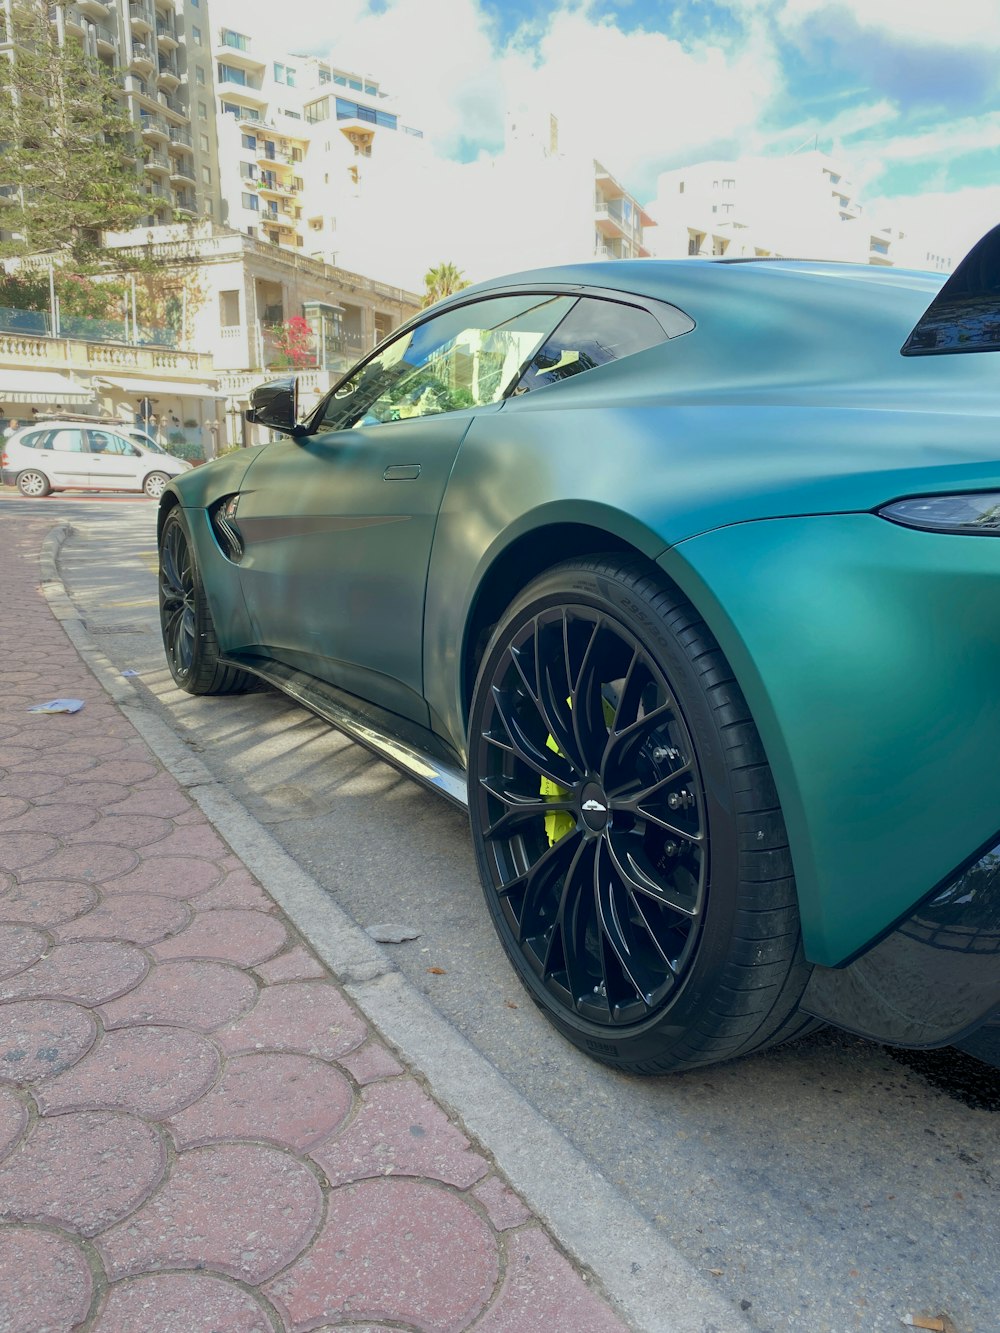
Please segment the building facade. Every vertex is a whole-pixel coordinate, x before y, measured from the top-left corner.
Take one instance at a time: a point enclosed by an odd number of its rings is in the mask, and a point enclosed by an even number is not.
[[[149,203],[148,225],[161,225],[178,217],[219,219],[221,210],[211,57],[208,45],[208,0],[79,0],[50,6],[50,18],[63,40],[68,34],[81,42],[86,52],[113,74],[123,89],[124,105],[135,128],[135,168]],[[11,17],[14,0],[0,0],[0,54],[16,60]]]
[[[656,198],[647,205],[659,224],[654,245],[658,257],[707,256],[736,258],[787,257],[839,260],[885,266],[902,266],[949,272],[952,258],[933,252],[917,235],[869,215],[845,166],[818,150],[774,158],[748,157],[732,161],[707,161],[661,174]]]

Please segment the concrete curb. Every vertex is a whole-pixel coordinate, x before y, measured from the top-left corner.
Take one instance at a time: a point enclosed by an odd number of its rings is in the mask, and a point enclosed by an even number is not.
[[[752,1327],[615,1189],[558,1131],[554,1129],[394,967],[388,957],[223,786],[145,701],[142,692],[118,671],[97,646],[64,588],[57,566],[58,551],[74,529],[63,523],[48,534],[41,550],[42,587],[51,609],[86,664],[155,754],[300,931],[367,1018],[396,1049],[405,1063],[427,1078],[432,1091],[494,1158],[496,1164],[573,1259],[594,1274],[605,1294],[636,1333],[745,1333]]]

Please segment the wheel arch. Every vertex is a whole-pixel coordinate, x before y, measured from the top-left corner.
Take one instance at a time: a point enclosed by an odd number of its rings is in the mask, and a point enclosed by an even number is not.
[[[597,525],[574,521],[541,524],[522,533],[497,552],[477,583],[467,619],[463,644],[460,688],[463,726],[467,726],[476,677],[492,630],[515,593],[541,574],[566,560],[613,553],[645,560],[652,571],[657,569],[653,557],[624,537]]]

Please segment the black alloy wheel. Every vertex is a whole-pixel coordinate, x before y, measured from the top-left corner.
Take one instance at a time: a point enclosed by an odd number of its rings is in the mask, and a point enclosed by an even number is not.
[[[501,941],[533,998],[565,1035],[597,1058],[636,1072],[664,1072],[739,1055],[799,1032],[795,1009],[809,972],[802,959],[794,887],[784,829],[760,741],[725,659],[690,605],[645,564],[625,565],[608,559],[562,566],[543,575],[516,600],[496,630],[480,669],[470,728],[470,815],[485,895]],[[771,883],[763,886],[755,877],[767,852]]]
[[[214,625],[191,540],[181,510],[174,508],[165,518],[160,538],[159,595],[161,631],[168,665],[175,683],[191,694],[224,694],[241,692],[258,687],[253,676],[222,661]]]

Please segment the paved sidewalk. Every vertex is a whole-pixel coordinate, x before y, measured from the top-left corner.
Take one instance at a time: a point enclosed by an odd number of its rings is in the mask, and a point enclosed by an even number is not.
[[[566,1257],[485,1155],[392,1052],[85,666],[41,592],[38,554],[50,522],[23,514],[0,519],[0,1010],[0,1333],[94,1329],[106,1333],[271,1333],[275,1330],[475,1330],[479,1333],[621,1333],[627,1327]],[[66,696],[85,700],[76,715],[31,715],[30,705]]]

